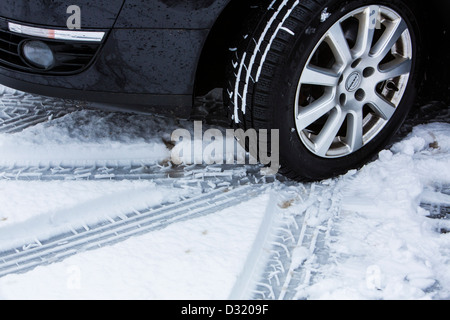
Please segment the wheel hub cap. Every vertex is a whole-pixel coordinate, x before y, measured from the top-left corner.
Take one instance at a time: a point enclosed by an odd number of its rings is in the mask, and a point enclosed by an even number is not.
[[[352,92],[356,91],[359,87],[362,81],[362,76],[359,72],[355,71],[356,72],[351,73],[346,82],[345,89],[350,92]]]

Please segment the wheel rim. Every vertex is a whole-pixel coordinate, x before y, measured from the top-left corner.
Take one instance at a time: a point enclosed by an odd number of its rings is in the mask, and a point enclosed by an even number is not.
[[[295,115],[296,129],[303,144],[314,154],[323,158],[335,158],[347,156],[361,149],[378,135],[393,116],[404,96],[412,68],[412,39],[406,23],[398,13],[388,7],[372,5],[357,9],[343,17],[330,28],[318,43],[309,57],[301,75],[297,90],[295,105]]]

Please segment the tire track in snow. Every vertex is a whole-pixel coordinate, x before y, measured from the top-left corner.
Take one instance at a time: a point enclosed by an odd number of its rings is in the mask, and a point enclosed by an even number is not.
[[[0,167],[0,180],[33,181],[55,181],[66,180],[70,181],[87,180],[143,180],[174,181],[176,178],[178,181],[223,179],[224,181],[234,181],[238,178],[242,178],[251,175],[257,177],[262,166],[256,165],[207,165],[177,166],[153,164],[136,164],[131,162],[124,164],[101,163],[100,161],[84,161],[84,165],[60,165],[56,166],[46,165],[16,165]]]
[[[63,165],[51,160],[45,161],[37,159],[9,163],[7,160],[0,165],[0,180],[33,181],[54,181],[67,180],[71,181],[88,180],[153,180],[159,183],[192,184],[207,181],[210,185],[216,182],[222,186],[231,184],[238,178],[258,172],[261,167],[241,165],[233,166],[182,166],[174,167],[170,165],[160,165],[153,160],[143,161],[125,160],[121,161],[109,160],[102,161],[98,160],[65,160]],[[0,133],[16,133],[40,123],[59,118],[78,110],[83,110],[84,108],[71,101],[34,95],[8,88],[0,85]],[[219,110],[223,110],[219,92],[210,93],[204,97],[199,97],[196,102],[196,107],[202,109],[203,113],[213,113],[220,119]],[[206,114],[197,114],[197,118],[206,117]]]
[[[442,184],[434,187],[432,191],[428,191],[424,196],[421,202],[421,207],[422,207],[430,212],[430,217],[438,219],[448,219],[450,214],[450,185]]]
[[[175,204],[170,204],[141,211],[134,210],[128,214],[110,218],[94,225],[86,225],[46,239],[36,238],[35,240],[20,247],[0,251],[0,277],[13,273],[26,272],[38,266],[60,261],[81,251],[93,249],[125,240],[130,237],[167,227],[172,224],[215,212],[248,200],[257,195],[271,182],[279,178],[271,176],[266,177],[260,174],[261,166],[250,166],[246,165],[234,166],[223,165],[175,167],[149,163],[86,161],[72,165],[57,165],[28,161],[25,165],[12,163],[0,168],[0,180],[32,181],[87,180],[151,180],[158,184],[169,184],[181,188],[193,185],[200,188],[205,194],[201,196],[183,200]],[[79,110],[76,106],[61,100],[30,95],[0,86],[0,133],[15,133],[38,124]],[[211,99],[203,101],[209,103]]]
[[[327,265],[331,258],[328,245],[335,234],[333,227],[335,218],[340,210],[340,203],[339,182],[329,184],[322,183],[306,185],[306,196],[294,206],[295,214],[283,214],[283,210],[280,206],[280,195],[272,195],[272,207],[267,208],[266,216],[253,248],[247,260],[242,276],[236,284],[230,296],[230,300],[296,300],[307,299],[306,289],[321,279],[320,266]],[[438,219],[438,231],[442,233],[450,233],[449,227],[450,185],[446,184],[440,184],[433,187],[422,201],[421,206],[430,212],[430,218]]]
[[[312,183],[314,184],[305,185],[304,198],[294,202],[300,202],[292,207],[295,213],[282,212],[291,206],[293,200],[284,201],[278,196],[272,195],[272,207],[267,208],[266,216],[262,225],[260,232],[255,241],[254,247],[248,258],[242,275],[236,284],[230,296],[230,300],[292,300],[302,299],[302,289],[314,283],[316,278],[320,276],[315,266],[326,264],[329,257],[329,253],[327,245],[332,231],[333,220],[339,208],[337,189],[334,185]]]
[[[439,184],[430,188],[423,193],[420,206],[429,212],[429,218],[434,219],[438,221],[437,228],[438,232],[443,233],[450,233],[450,226],[448,222],[450,221],[450,184]]]
[[[16,133],[40,123],[44,123],[52,119],[60,118],[68,114],[80,109],[75,102],[60,99],[50,98],[29,94],[0,86],[0,133]]]
[[[268,184],[259,183],[257,184],[249,184],[231,189],[226,187],[219,188],[213,191],[172,204],[164,205],[139,211],[135,210],[116,218],[110,218],[94,225],[87,225],[78,227],[61,234],[47,238],[37,238],[34,242],[26,243],[22,246],[0,252],[0,277],[15,273],[23,273],[38,267],[61,261],[71,256],[84,251],[95,249],[120,242],[132,237],[168,227],[172,224],[201,217],[238,204],[258,196],[267,189]]]

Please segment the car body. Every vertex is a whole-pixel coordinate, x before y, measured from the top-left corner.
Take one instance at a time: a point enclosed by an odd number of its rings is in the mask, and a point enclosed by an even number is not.
[[[230,63],[230,52],[234,52],[236,42],[248,36],[244,31],[248,27],[252,9],[263,4],[270,9],[277,5],[282,10],[294,0],[101,0],[92,1],[86,0],[2,0],[0,4],[0,84],[31,93],[81,101],[104,108],[119,110],[164,114],[182,118],[189,118],[196,97],[204,95],[216,88],[226,88],[230,81],[226,74]],[[420,45],[420,70],[413,69],[415,75],[420,72],[419,85],[415,86],[420,101],[437,100],[449,101],[450,74],[448,64],[450,53],[448,49],[450,1],[431,0],[427,1],[413,1],[395,0],[398,10],[402,11],[401,6],[407,6],[413,17],[413,24],[419,26],[412,43]],[[254,81],[246,65],[244,55],[237,72],[234,96],[235,101],[247,99],[247,94],[256,87],[248,82]],[[297,0],[293,6],[312,8],[316,3],[338,5],[343,9],[361,2],[369,10],[371,4],[390,5],[388,0],[323,0],[319,1]],[[36,66],[24,55],[31,46],[31,52],[40,46],[44,47],[35,52],[53,51],[53,61],[46,67]],[[347,87],[356,90],[363,71],[352,74],[353,79],[347,80]],[[388,138],[384,136],[377,146],[357,156],[366,161]],[[331,14],[322,5],[321,12],[314,12],[316,21],[322,19],[324,23]],[[74,5],[79,9],[78,26],[70,26]],[[267,129],[271,129],[270,120],[277,112],[268,116],[265,109],[256,109],[266,117]],[[302,19],[302,14],[296,18],[286,15],[287,22],[293,24]],[[234,121],[239,124],[238,109],[245,109],[236,105]],[[257,127],[263,128],[256,116],[251,122]],[[270,30],[260,30],[261,42]],[[266,39],[270,44],[280,34],[278,29],[271,39]],[[290,37],[296,34],[287,27],[283,27]],[[314,144],[303,134],[305,144]],[[316,160],[312,158],[307,168],[313,167]],[[261,29],[261,25],[253,21],[255,30]],[[274,20],[262,20],[270,27]],[[306,26],[306,33],[316,31]],[[247,77],[239,78],[247,69]],[[228,90],[229,98],[233,96],[233,90]],[[240,94],[238,89],[243,86],[245,90]],[[309,145],[309,151],[314,151],[314,146]],[[315,178],[327,176],[316,174]],[[341,172],[333,169],[332,174]],[[300,136],[303,129],[297,129]]]
[[[7,86],[34,93],[99,103],[109,106],[119,106],[146,111],[166,113],[174,112],[178,115],[188,115],[195,94],[206,91],[201,86],[205,83],[214,83],[207,78],[218,64],[209,57],[218,57],[217,53],[226,48],[225,43],[220,43],[220,50],[215,46],[221,39],[210,39],[209,35],[222,14],[230,4],[230,0],[190,0],[186,1],[160,0],[156,1],[122,0],[102,0],[94,1],[81,0],[76,2],[81,9],[81,26],[83,31],[96,31],[105,32],[105,38],[99,43],[90,44],[92,57],[81,69],[66,73],[50,72],[21,68],[15,64],[7,63],[10,57],[3,50],[0,56],[0,83]],[[67,30],[67,8],[75,2],[70,0],[49,1],[3,0],[0,4],[0,29],[5,38],[9,37],[8,22],[47,29]],[[208,57],[202,59],[202,54],[209,50]],[[35,37],[25,36],[17,42]],[[222,29],[231,22],[226,22],[218,28]],[[17,51],[17,46],[12,46],[11,50]],[[224,32],[219,30],[217,36]],[[48,38],[47,42],[55,42]]]
[[[189,115],[194,96],[204,94],[209,90],[223,85],[222,71],[225,63],[225,52],[233,36],[242,24],[246,11],[243,0],[100,0],[94,2],[86,0],[60,0],[52,1],[2,0],[0,4],[0,30],[6,37],[9,32],[7,23],[11,21],[30,26],[51,29],[67,30],[67,8],[75,2],[81,8],[82,30],[103,31],[106,35],[102,42],[94,45],[92,59],[79,70],[61,74],[28,69],[24,70],[8,63],[8,57],[4,51],[0,54],[0,84],[33,93],[98,103],[113,107],[121,106],[125,109],[165,113],[169,112],[182,116]],[[448,57],[447,40],[448,36],[445,15],[450,10],[448,1],[427,1],[423,11],[424,21],[432,22],[424,25],[427,37],[431,35],[437,39],[432,41],[429,61],[435,80],[427,84],[429,89],[441,94],[438,88],[448,77],[448,68],[444,67]],[[23,36],[28,39],[33,37]]]

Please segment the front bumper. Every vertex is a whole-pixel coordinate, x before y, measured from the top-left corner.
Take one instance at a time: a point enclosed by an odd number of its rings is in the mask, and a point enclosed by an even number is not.
[[[92,33],[76,31],[70,31],[31,27],[26,25],[8,22],[4,19],[0,19],[0,66],[10,70],[19,71],[32,74],[53,75],[68,75],[80,73],[90,65],[100,50],[105,32],[96,32]],[[47,70],[36,68],[25,59],[22,53],[22,47],[29,41],[39,39],[52,49],[55,58],[55,62],[51,69]]]
[[[100,104],[104,107],[177,115],[184,118],[189,114],[192,103],[192,96],[198,57],[208,33],[206,29],[191,30],[187,29],[96,29],[90,31],[105,32],[105,37],[101,43],[88,43],[81,41],[44,40],[52,45],[58,46],[61,57],[73,68],[68,70],[67,65],[49,72],[28,69],[19,58],[15,63],[0,61],[0,84],[23,91],[43,95],[83,101],[87,103]],[[17,45],[25,39],[43,39],[26,35],[14,35],[14,44],[9,48],[17,51]],[[0,35],[9,33],[8,22],[17,23],[0,17]],[[77,61],[65,59],[63,55],[78,53],[82,58]]]

